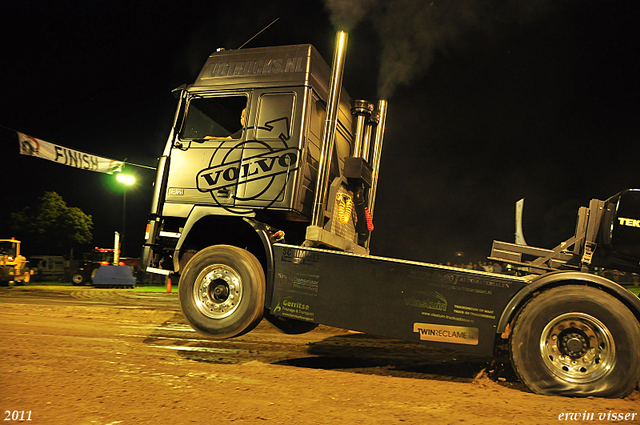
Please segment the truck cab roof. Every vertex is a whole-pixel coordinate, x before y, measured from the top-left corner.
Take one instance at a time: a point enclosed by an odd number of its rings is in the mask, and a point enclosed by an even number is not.
[[[311,86],[321,97],[325,98],[328,91],[328,85],[330,78],[330,68],[315,48],[309,44],[255,48],[239,50],[224,50],[212,53],[207,60],[196,80],[189,88],[190,92],[212,87],[234,89],[253,87]],[[347,95],[343,88],[342,96]]]

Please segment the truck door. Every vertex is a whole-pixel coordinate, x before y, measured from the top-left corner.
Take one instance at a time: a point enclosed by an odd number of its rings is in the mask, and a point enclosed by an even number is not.
[[[170,165],[165,202],[172,203],[233,205],[235,198],[239,175],[240,163],[242,156],[242,145],[245,137],[244,124],[241,120],[246,115],[249,98],[247,94],[238,93],[230,96],[210,95],[193,95],[187,101],[184,121],[172,148]]]
[[[255,124],[250,130],[242,154],[239,182],[236,195],[236,206],[267,208],[291,208],[291,198],[296,184],[300,159],[299,138],[300,133],[296,115],[296,107],[298,96],[296,92],[270,92],[261,94],[256,101],[257,108]]]

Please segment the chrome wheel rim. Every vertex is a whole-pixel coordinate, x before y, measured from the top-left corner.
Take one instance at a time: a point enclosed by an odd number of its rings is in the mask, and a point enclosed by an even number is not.
[[[234,313],[237,309],[242,298],[243,292],[243,286],[241,277],[234,269],[222,264],[214,264],[203,269],[199,274],[195,282],[193,291],[196,307],[200,313],[210,318],[217,319],[222,319]]]
[[[616,357],[616,349],[614,340],[609,330],[601,321],[590,315],[583,313],[574,312],[561,315],[550,321],[542,332],[540,340],[540,351],[546,367],[554,374],[567,382],[578,383],[588,383],[600,379],[609,374],[615,365]]]

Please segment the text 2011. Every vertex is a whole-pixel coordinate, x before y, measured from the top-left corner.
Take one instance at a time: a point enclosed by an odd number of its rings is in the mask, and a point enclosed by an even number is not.
[[[7,410],[3,413],[6,415],[4,419],[6,421],[31,421],[31,411],[21,411],[15,410],[11,411]]]

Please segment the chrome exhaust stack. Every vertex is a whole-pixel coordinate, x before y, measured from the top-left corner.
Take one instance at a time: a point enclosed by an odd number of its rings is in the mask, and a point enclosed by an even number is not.
[[[315,192],[311,223],[307,228],[304,246],[329,246],[343,251],[367,254],[367,250],[358,244],[356,240],[340,235],[333,227],[338,216],[334,213],[329,224],[331,228],[325,229],[326,211],[336,207],[337,200],[335,191],[330,197],[331,190],[341,190],[337,187],[331,188],[330,173],[337,129],[338,115],[347,40],[347,32],[339,31],[337,35],[330,80],[326,117],[322,141]],[[364,120],[362,125],[364,129]]]
[[[369,163],[371,163],[371,146],[372,136],[379,122],[379,113],[373,109],[368,119],[365,128],[365,132],[363,138],[363,152],[365,156],[362,157]]]
[[[368,207],[369,212],[373,217],[379,173],[384,134],[388,103],[386,100],[379,100],[377,106],[376,111],[378,115],[378,122],[375,131],[373,143],[373,150],[371,154],[372,178],[372,182],[369,194]]]
[[[336,37],[336,47],[334,53],[329,89],[326,117],[325,123],[317,177],[311,227],[317,227],[322,229],[324,225],[325,209],[328,193],[327,188],[329,184],[330,169],[335,140],[335,136],[337,125],[338,111],[346,51],[348,36],[347,32],[339,31]]]
[[[376,110],[372,104],[364,100],[356,100],[351,107],[354,127],[353,148],[350,156],[344,158],[344,165],[341,171],[341,183],[330,182],[330,173],[337,133],[338,115],[348,34],[341,31],[337,33],[329,87],[326,117],[321,145],[311,222],[307,228],[304,246],[326,246],[358,254],[367,255],[371,229],[373,231],[372,214],[377,186],[387,107],[386,100],[379,101]],[[327,211],[332,211],[331,221],[325,229]],[[352,207],[355,211],[355,217],[351,219],[344,215],[346,210],[350,216]]]
[[[356,118],[356,126],[354,138],[354,144],[352,156],[368,160],[369,155],[370,135],[367,138],[367,131],[368,119],[373,111],[374,105],[365,100],[355,100],[351,112]]]

